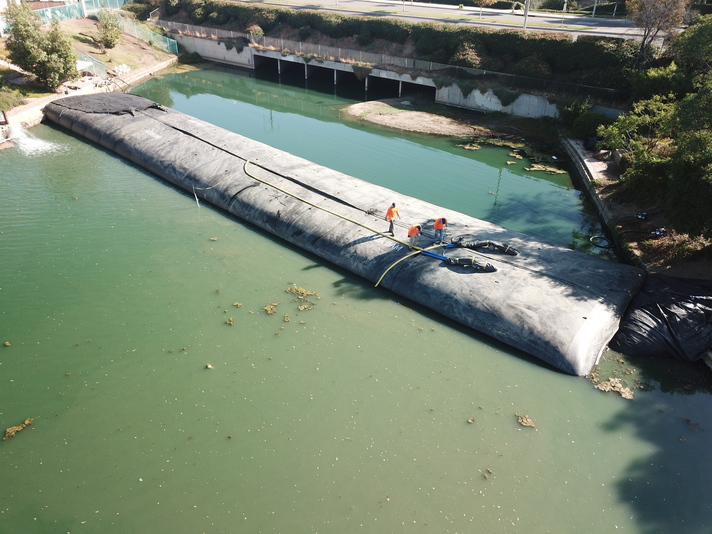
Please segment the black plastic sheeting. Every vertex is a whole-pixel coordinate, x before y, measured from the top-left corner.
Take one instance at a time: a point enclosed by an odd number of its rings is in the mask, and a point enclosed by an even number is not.
[[[109,114],[130,114],[152,108],[163,109],[160,105],[134,94],[117,92],[112,94],[112,98],[106,98],[105,94],[100,93],[91,95],[86,95],[79,99],[61,99],[52,103],[57,106],[88,113]]]
[[[609,345],[613,350],[629,355],[659,357],[670,357],[692,363],[705,357],[712,357],[712,281],[688,280],[659,275],[648,275],[640,293],[633,298],[626,312],[619,329]]]

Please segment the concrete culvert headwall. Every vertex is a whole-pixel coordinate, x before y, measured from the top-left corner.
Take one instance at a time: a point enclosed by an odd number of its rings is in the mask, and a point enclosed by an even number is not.
[[[130,94],[108,93],[64,98],[45,107],[46,118],[118,154],[184,190],[284,240],[455,321],[530,354],[569,374],[587,375],[618,327],[621,314],[644,280],[644,271],[537,241],[532,238],[334,171]],[[441,216],[449,220],[448,234],[466,236],[479,244],[478,249],[431,247],[434,221]],[[407,229],[419,223],[424,228],[419,244],[435,254],[429,255],[408,248]],[[385,210],[395,201],[403,218],[397,221],[395,239],[386,234]],[[518,250],[518,255],[505,254],[506,246]],[[456,266],[441,258],[461,259]]]

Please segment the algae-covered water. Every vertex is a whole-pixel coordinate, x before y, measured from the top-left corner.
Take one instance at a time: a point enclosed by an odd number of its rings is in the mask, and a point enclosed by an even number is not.
[[[643,385],[632,402],[594,389],[588,380],[563,375],[516,351],[461,328],[210,208],[111,154],[54,127],[39,126],[21,134],[17,147],[0,152],[0,345],[0,387],[0,427],[7,428],[33,417],[34,423],[0,445],[0,533],[250,532],[506,532],[711,532],[712,405],[703,368],[621,360],[609,353],[604,370]],[[138,93],[162,91],[176,108],[285,149],[352,174],[478,216],[497,214],[499,223],[565,245],[596,226],[569,185],[495,164],[507,155],[460,155],[452,142],[381,133],[339,122],[338,111],[345,98],[247,78],[235,72],[210,71],[170,77],[138,88]],[[285,291],[296,286],[314,292],[304,301]],[[544,210],[514,209],[514,198]],[[536,427],[520,426],[516,414],[528,415]],[[429,161],[442,173],[437,179],[422,168]],[[559,199],[543,209],[535,198]],[[261,105],[255,96],[281,105]],[[263,308],[278,303],[274,315]]]

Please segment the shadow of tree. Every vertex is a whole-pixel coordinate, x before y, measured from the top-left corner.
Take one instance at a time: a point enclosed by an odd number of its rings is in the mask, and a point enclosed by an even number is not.
[[[653,451],[649,456],[634,459],[621,475],[617,488],[620,499],[630,505],[642,527],[641,532],[663,532],[712,533],[712,497],[709,488],[712,477],[712,464],[709,460],[712,447],[712,374],[704,364],[691,364],[670,359],[615,357],[619,367],[612,373],[627,377],[629,384],[638,383],[644,390],[611,420],[602,427],[605,431],[616,432],[625,427],[632,427],[639,438],[649,443]]]

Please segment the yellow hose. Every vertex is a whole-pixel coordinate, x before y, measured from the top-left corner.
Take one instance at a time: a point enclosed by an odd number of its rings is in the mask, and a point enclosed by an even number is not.
[[[404,245],[408,244],[387,234],[381,232],[360,222],[320,206],[301,197],[274,184],[260,178],[252,174],[247,169],[247,165],[252,162],[246,159],[242,170],[249,176],[255,180],[271,187],[302,202],[366,229],[375,233]],[[417,250],[399,259],[386,269],[375,285],[377,287],[389,271],[397,264],[406,259],[421,253],[424,250],[429,250],[434,248],[438,248],[439,245],[433,245],[427,248],[413,247]]]
[[[318,205],[280,187],[265,180],[259,178],[248,171],[246,167],[250,161],[246,160],[243,166],[243,169],[246,174],[252,178],[258,181],[305,203],[342,219],[357,225],[382,236],[391,239],[404,245],[408,244],[387,234],[381,232],[367,225]]]

